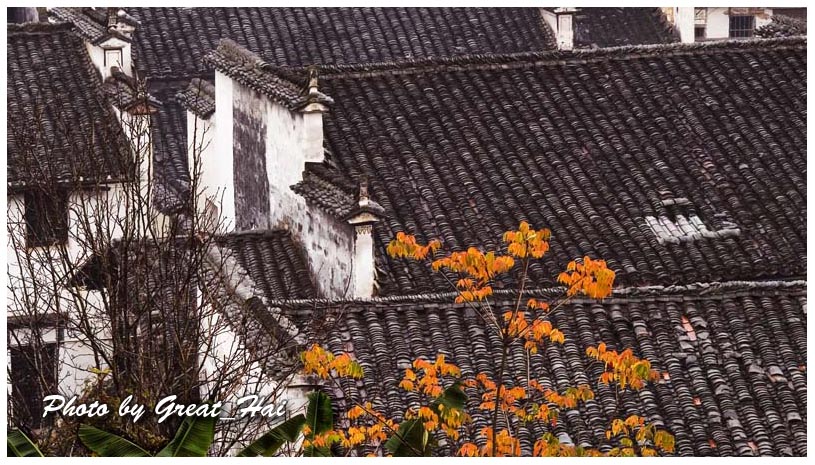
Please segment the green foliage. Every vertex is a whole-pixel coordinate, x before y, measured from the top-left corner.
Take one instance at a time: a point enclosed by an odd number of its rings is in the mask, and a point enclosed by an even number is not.
[[[172,441],[155,456],[160,457],[175,457],[179,456],[188,457],[205,457],[212,442],[214,437],[214,429],[217,419],[210,416],[191,416],[185,418],[175,435]]]
[[[236,455],[242,457],[264,456],[267,457],[273,456],[279,450],[281,446],[287,442],[295,443],[306,421],[306,417],[302,414],[298,414],[269,431],[253,442]]]
[[[217,419],[209,416],[191,416],[185,418],[174,437],[156,456],[161,457],[205,457],[214,437],[214,427]],[[150,457],[149,453],[140,447],[126,439],[119,436],[88,425],[80,425],[79,437],[83,444],[99,456],[108,457]]]
[[[29,437],[19,429],[12,429],[7,436],[7,457],[43,457],[43,455],[39,449]]]
[[[236,455],[241,457],[264,456],[273,456],[286,442],[295,443],[304,427],[308,423],[310,430],[310,437],[333,430],[333,412],[330,397],[323,392],[314,392],[309,395],[309,402],[306,415],[299,414],[280,424],[257,439]],[[217,419],[209,416],[193,416],[185,418],[172,440],[155,457],[205,457],[214,438],[214,429]],[[110,457],[150,457],[150,453],[128,440],[115,434],[104,431],[89,425],[80,425],[79,438],[86,447],[99,456]],[[39,452],[26,436],[20,433],[16,435],[9,435],[9,456],[18,453],[30,453],[30,447],[40,456]],[[331,456],[330,449],[326,447],[308,447],[304,454],[311,456]]]
[[[424,427],[422,419],[407,419],[399,425],[398,433],[392,436],[385,444],[385,448],[394,456],[430,456],[435,445],[435,440]],[[456,382],[447,388],[431,403],[430,407],[437,415],[442,416],[444,412],[459,410],[463,411],[466,405],[467,395],[463,390],[460,382]]]
[[[467,395],[464,391],[460,382],[456,381],[456,382],[444,390],[440,396],[436,399],[434,401],[431,406],[440,415],[439,404],[444,406],[443,410],[449,411],[454,410],[464,410],[466,407]]]
[[[385,448],[395,457],[403,457],[430,456],[435,445],[428,431],[424,428],[423,423],[420,419],[411,419],[402,422],[399,426],[397,434],[393,435],[385,444]]]
[[[307,407],[306,420],[309,430],[308,439],[312,440],[316,436],[327,432],[333,430],[333,411],[330,397],[326,394],[320,391],[316,391],[309,394],[309,403]],[[306,456],[331,456],[329,447],[316,447],[310,446],[304,451]]]
[[[106,457],[147,457],[151,455],[140,447],[126,439],[115,434],[104,431],[92,426],[84,424],[80,426],[78,435],[81,441],[86,447],[99,456]]]

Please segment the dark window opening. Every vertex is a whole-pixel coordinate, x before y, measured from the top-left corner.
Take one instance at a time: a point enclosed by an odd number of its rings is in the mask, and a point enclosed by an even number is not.
[[[67,192],[63,191],[54,192],[28,191],[25,196],[26,243],[28,247],[35,247],[52,245],[66,242],[68,238],[68,199]]]
[[[748,38],[753,37],[755,26],[755,16],[729,16],[729,38]]]
[[[88,290],[97,291],[106,290],[116,282],[118,274],[117,262],[113,253],[109,253],[105,256],[97,254],[90,258],[81,266],[78,269],[68,281],[68,285],[72,287],[84,287]]]
[[[698,40],[702,40],[706,38],[706,26],[702,25],[703,26],[697,25],[695,27],[695,39]]]
[[[54,344],[45,344],[38,348],[31,346],[10,347],[11,376],[12,394],[11,392],[12,414],[16,423],[35,429],[52,424],[53,414],[43,419],[43,398],[52,393],[56,386],[56,380],[58,345]]]

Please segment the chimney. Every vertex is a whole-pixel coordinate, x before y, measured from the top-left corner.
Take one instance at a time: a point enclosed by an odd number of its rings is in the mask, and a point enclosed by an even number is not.
[[[354,227],[354,256],[352,265],[353,287],[353,297],[369,298],[374,296],[376,285],[376,273],[374,249],[372,230],[374,224],[379,221],[385,210],[378,204],[370,199],[367,178],[360,179],[358,207],[347,217],[347,222]]]
[[[559,7],[554,10],[556,17],[556,37],[557,45],[559,50],[572,50],[574,45],[574,15],[576,11],[576,8],[568,7]]]
[[[695,43],[695,7],[677,7],[674,17],[674,26],[679,32],[681,43]]]
[[[39,16],[36,8],[32,7],[8,7],[7,10],[8,20],[7,18],[8,23],[16,23],[39,22]]]
[[[105,8],[105,15],[101,25],[97,22],[103,29],[101,38],[87,38],[86,46],[93,62],[102,74],[103,79],[112,75],[112,69],[117,68],[127,76],[133,76],[131,46],[133,33],[138,23],[136,19],[126,13],[122,8]],[[88,21],[96,21],[98,20],[89,16]]]
[[[308,80],[307,93],[305,99],[305,103],[300,111],[303,113],[304,123],[304,129],[302,133],[304,153],[304,162],[311,162],[320,163],[324,161],[323,134],[323,114],[328,111],[328,107],[326,106],[322,97],[324,96],[318,89],[318,77],[316,65],[308,68]]]

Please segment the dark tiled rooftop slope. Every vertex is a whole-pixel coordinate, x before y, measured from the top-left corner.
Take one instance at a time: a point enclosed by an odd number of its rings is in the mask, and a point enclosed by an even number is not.
[[[575,47],[611,47],[629,45],[669,43],[678,42],[679,38],[667,21],[659,8],[599,8],[580,8],[575,17]]]
[[[208,118],[215,113],[215,88],[213,83],[203,79],[193,78],[187,87],[176,95],[177,101],[186,109],[192,112],[200,118]]]
[[[52,9],[51,14],[55,16],[58,20],[72,23],[75,27],[78,34],[89,41],[94,42],[100,41],[109,35],[107,24],[107,12],[105,8],[77,7],[60,7]]]
[[[530,273],[536,286],[545,286],[572,259],[587,255],[606,259],[624,285],[663,284],[799,276],[806,272],[806,42],[799,39],[692,45],[670,45],[564,53],[557,52],[428,60],[412,64],[323,67],[320,88],[337,102],[325,119],[327,145],[342,177],[354,179],[362,173],[370,179],[372,197],[386,209],[388,217],[375,228],[381,291],[390,294],[447,289],[447,284],[424,265],[386,259],[385,247],[399,230],[418,235],[421,240],[439,237],[450,250],[479,245],[495,249],[503,231],[516,227],[521,220],[553,230],[552,248],[542,266],[533,266]],[[734,222],[741,232],[737,237],[696,240],[679,244],[660,244],[644,217],[673,217],[663,199],[684,198],[712,231]]]
[[[316,291],[311,280],[310,272],[301,249],[293,240],[290,232],[279,230],[269,231],[235,233],[221,236],[218,241],[228,247],[232,252],[240,265],[263,293],[265,298],[271,301],[283,299],[306,299],[316,297]]]
[[[318,207],[332,214],[338,218],[342,218],[351,213],[358,204],[352,193],[354,189],[342,188],[340,183],[335,181],[329,176],[320,176],[326,171],[331,172],[330,169],[323,169],[323,163],[316,167],[308,166],[304,174],[304,180],[291,187],[295,192],[303,196],[310,204]]]
[[[141,22],[136,37],[136,52],[140,70],[153,78],[164,76],[178,77],[198,75],[209,72],[202,62],[203,57],[216,47],[220,39],[229,38],[261,56],[266,61],[279,66],[297,66],[315,63],[327,64],[402,61],[413,58],[481,53],[509,53],[553,48],[553,33],[545,26],[537,8],[207,8],[128,8],[128,12]]]
[[[563,412],[554,433],[579,445],[596,446],[605,442],[604,432],[617,407],[613,391],[597,382],[603,367],[585,357],[586,348],[604,342],[618,351],[629,347],[652,362],[654,367],[667,375],[641,392],[626,394],[621,403],[624,414],[638,414],[675,434],[678,455],[806,455],[806,288],[803,282],[777,284],[733,283],[722,286],[661,289],[638,292],[601,302],[574,301],[553,316],[555,326],[565,333],[565,344],[549,346],[529,359],[531,374],[545,386],[562,391],[571,385],[590,383],[597,397],[577,410]],[[440,352],[460,367],[465,378],[483,371],[495,379],[499,342],[470,308],[450,303],[454,296],[388,299],[327,305],[342,313],[325,343],[333,352],[352,351],[365,370],[364,382],[346,384],[347,395],[357,399],[378,399],[373,406],[389,415],[399,416],[419,399],[396,388],[406,368],[417,357],[433,358]],[[510,356],[511,384],[525,383],[527,360],[523,348],[515,347]],[[524,453],[529,454],[533,443],[546,430],[522,428],[520,436]],[[466,438],[485,425],[486,418],[477,414]],[[310,312],[316,305],[306,302],[300,311]],[[475,395],[470,395],[471,412],[478,403]]]
[[[201,141],[188,141],[186,136],[187,128],[186,111],[182,105],[176,93],[186,85],[186,81],[160,81],[149,84],[151,94],[162,102],[162,106],[151,117],[152,140],[154,147],[154,171],[155,175],[154,190],[158,204],[163,211],[168,212],[177,211],[181,209],[188,197],[190,179],[188,164],[188,148],[194,142],[200,145]]]
[[[8,163],[7,180],[11,182],[85,177],[97,179],[120,178],[126,174],[130,163],[129,144],[110,103],[103,92],[101,78],[89,59],[82,39],[73,34],[68,26],[39,23],[32,23],[25,25],[8,25],[7,66]]]
[[[165,105],[155,117],[163,126],[162,134],[157,134],[156,159],[160,205],[167,211],[177,209],[185,196],[188,175],[179,169],[186,165],[185,111],[174,101],[174,94],[185,89],[191,77],[211,77],[212,69],[203,60],[218,44],[221,38],[229,38],[259,55],[264,60],[277,66],[298,66],[313,63],[357,63],[375,61],[402,61],[414,58],[488,52],[503,53],[547,49],[553,46],[553,34],[543,22],[537,9],[446,8],[185,8],[127,8],[128,13],[140,20],[135,36],[135,61],[140,73],[150,79],[150,92],[164,96]],[[94,19],[80,14],[76,21],[82,25],[95,24]],[[63,9],[67,14],[78,13],[73,9]]]
[[[807,26],[805,16],[803,20],[779,14],[772,15],[770,23],[756,29],[756,36],[763,37],[769,38],[774,37],[788,37],[801,35],[806,36]]]

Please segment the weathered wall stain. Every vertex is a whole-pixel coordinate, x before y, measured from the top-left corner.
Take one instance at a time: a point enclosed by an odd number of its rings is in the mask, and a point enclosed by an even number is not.
[[[266,167],[266,154],[265,137],[267,128],[261,118],[256,117],[245,111],[239,106],[235,106],[233,115],[234,121],[233,129],[234,141],[234,172],[236,228],[240,230],[257,229],[269,229],[269,185]]]

